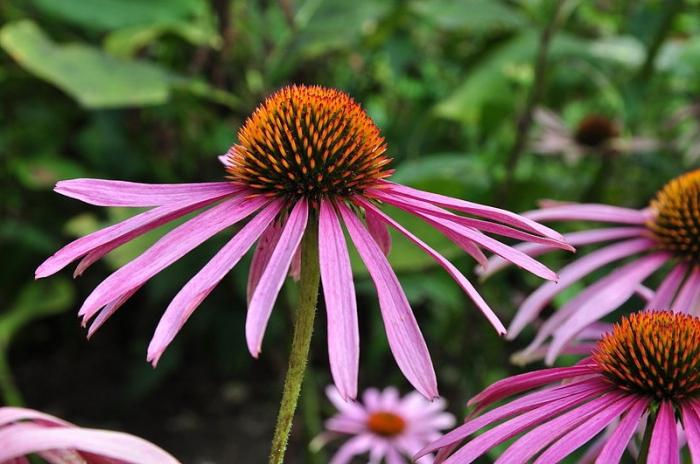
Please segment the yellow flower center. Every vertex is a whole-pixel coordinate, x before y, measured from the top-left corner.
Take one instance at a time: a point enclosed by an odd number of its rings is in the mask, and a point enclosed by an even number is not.
[[[389,437],[398,435],[404,431],[406,426],[405,420],[401,417],[391,412],[380,411],[370,414],[367,420],[367,426],[370,431],[378,435]]]
[[[287,197],[294,199],[304,197],[314,200],[324,197],[346,197],[359,193],[392,173],[386,168],[391,159],[386,156],[386,144],[377,127],[360,106],[347,94],[338,90],[315,86],[294,85],[283,88],[266,99],[253,113],[238,132],[238,142],[227,153],[227,171],[231,180],[242,183],[264,195]]]
[[[674,253],[678,258],[700,264],[700,170],[695,170],[674,179],[667,184],[658,192],[656,198],[650,203],[655,216],[647,225],[652,232],[658,243],[659,248]]]
[[[617,127],[613,121],[606,117],[598,115],[588,115],[579,122],[574,134],[574,138],[578,144],[591,148],[597,148],[603,146],[613,138],[619,135]]]
[[[593,355],[594,360],[607,378],[624,390],[653,397],[658,400],[679,400],[700,394],[700,319],[686,314],[666,311],[644,311],[625,318],[618,324],[599,343]]]

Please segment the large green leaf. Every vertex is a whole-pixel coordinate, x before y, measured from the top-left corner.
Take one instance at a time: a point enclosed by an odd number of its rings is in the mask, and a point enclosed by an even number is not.
[[[411,3],[411,9],[440,28],[448,30],[467,30],[474,33],[487,33],[496,30],[517,28],[527,23],[515,8],[507,6],[496,0],[418,0]]]

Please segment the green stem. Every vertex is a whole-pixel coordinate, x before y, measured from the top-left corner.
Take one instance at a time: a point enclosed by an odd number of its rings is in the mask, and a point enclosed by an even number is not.
[[[657,416],[659,410],[657,410],[650,413],[647,423],[644,436],[642,442],[640,446],[640,451],[636,463],[641,464],[646,464],[648,455],[650,442]]]
[[[293,337],[284,387],[269,459],[269,464],[279,464],[283,463],[288,440],[296,408],[307,363],[317,303],[320,276],[318,250],[318,239],[317,222],[315,218],[309,221],[302,243],[302,263],[300,283],[299,306],[296,313]]]
[[[13,377],[7,358],[7,355],[5,349],[0,349],[0,394],[2,397],[3,404],[7,406],[22,406],[24,403],[20,392],[16,386]]]

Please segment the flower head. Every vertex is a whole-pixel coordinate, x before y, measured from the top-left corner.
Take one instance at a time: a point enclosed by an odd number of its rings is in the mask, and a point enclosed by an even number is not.
[[[147,211],[70,243],[46,260],[36,271],[37,278],[51,275],[78,258],[77,276],[105,254],[156,227],[196,211],[196,215],[163,236],[149,249],[104,280],[88,297],[79,312],[91,335],[150,278],[214,235],[228,229],[230,241],[178,292],[162,316],[148,350],[148,358],[154,365],[196,308],[250,249],[254,249],[249,279],[246,337],[250,354],[258,357],[269,317],[287,273],[299,270],[299,245],[307,228],[317,228],[320,271],[328,323],[328,347],[332,376],[344,398],[356,397],[359,356],[359,336],[355,290],[343,225],[375,284],[391,351],[404,375],[424,396],[437,397],[436,379],[427,346],[399,282],[386,257],[391,241],[387,228],[393,228],[423,250],[448,272],[501,334],[506,330],[472,285],[454,265],[380,209],[383,202],[413,214],[434,227],[482,264],[486,262],[482,247],[548,280],[557,276],[542,264],[483,232],[571,250],[558,233],[531,220],[503,210],[414,189],[387,181],[389,171],[386,145],[374,123],[349,96],[340,91],[314,86],[291,86],[278,91],[258,107],[239,132],[238,141],[222,159],[230,181],[209,183],[156,185],[94,179],[80,179],[58,182],[56,192],[99,206],[152,207]],[[243,224],[235,234],[229,228],[235,224]]]
[[[326,432],[314,440],[324,442],[341,435],[349,438],[339,449],[332,459],[331,464],[347,464],[356,456],[369,453],[371,463],[378,463],[384,459],[388,462],[394,464],[410,462],[410,457],[428,443],[441,437],[440,431],[455,426],[455,417],[445,411],[445,401],[441,399],[428,401],[417,392],[413,392],[401,398],[396,388],[390,387],[381,391],[371,388],[364,391],[361,402],[356,403],[343,401],[336,389],[330,386],[327,390],[328,396],[338,410],[337,414],[326,422]],[[429,456],[417,462],[424,464],[433,461]]]
[[[104,430],[81,428],[53,416],[29,409],[12,407],[2,407],[0,413],[0,462],[29,462],[24,459],[30,455],[37,454],[48,462],[56,463],[116,464],[121,463],[144,464],[178,464],[177,460],[165,451],[153,444],[138,437],[124,433]]]
[[[641,446],[649,464],[679,463],[682,444],[678,436],[678,425],[683,429],[693,463],[700,458],[700,320],[693,316],[665,311],[650,311],[631,315],[618,324],[598,343],[594,355],[574,367],[546,369],[512,377],[493,384],[470,401],[476,410],[465,423],[423,449],[418,456],[441,449],[438,460],[447,464],[464,464],[472,462],[485,452],[514,437],[519,437],[502,453],[497,462],[522,463],[530,462],[541,463],[559,462],[587,443],[594,442],[588,454],[597,463],[619,462],[631,441]],[[635,438],[635,432],[646,424],[650,436],[648,445]],[[484,409],[503,399],[537,389],[484,413]],[[477,437],[472,434],[486,427],[492,428]]]
[[[697,314],[700,309],[700,169],[686,173],[671,181],[659,191],[647,209],[637,210],[599,204],[573,204],[547,203],[544,208],[525,214],[529,218],[544,221],[591,221],[615,224],[615,227],[598,228],[565,234],[566,239],[574,246],[609,243],[605,246],[583,256],[561,269],[559,283],[540,287],[522,303],[509,329],[508,337],[514,338],[529,324],[535,321],[544,307],[556,296],[600,268],[627,258],[633,258],[628,262],[618,264],[609,274],[585,288],[540,325],[536,336],[530,346],[515,356],[521,359],[531,359],[531,354],[546,348],[546,361],[552,363],[561,351],[567,350],[578,337],[636,294],[646,301],[646,309],[665,308]],[[515,247],[531,256],[537,256],[552,249],[545,246],[526,244]],[[649,289],[644,284],[647,279],[670,264],[661,283],[656,289]],[[493,257],[487,273],[492,273],[504,266],[507,262]],[[546,345],[551,336],[551,344]]]

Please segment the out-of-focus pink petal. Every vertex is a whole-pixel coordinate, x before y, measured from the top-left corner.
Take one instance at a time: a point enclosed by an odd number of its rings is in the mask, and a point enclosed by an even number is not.
[[[596,459],[596,464],[606,464],[620,461],[627,446],[638,427],[643,414],[645,413],[648,405],[648,400],[644,399],[640,399],[631,406],[628,411],[608,439],[600,453]]]
[[[687,270],[687,266],[684,262],[676,265],[664,279],[656,291],[654,296],[655,297],[648,301],[645,310],[653,310],[666,309],[670,308],[676,293],[680,285],[683,280]]]
[[[4,444],[0,449],[0,462],[26,455],[47,450],[64,449],[73,449],[135,464],[155,464],[178,463],[176,459],[160,448],[140,438],[123,433],[117,432],[69,427],[59,427],[49,428],[27,424],[17,424],[4,427],[0,432],[0,441]]]
[[[680,408],[682,417],[683,428],[687,437],[687,441],[693,463],[700,463],[700,419],[693,408],[685,404],[681,404]]]
[[[610,262],[650,249],[653,245],[652,241],[645,238],[630,240],[605,247],[586,255],[561,269],[558,283],[549,282],[542,285],[524,301],[508,329],[508,339],[514,339],[527,325],[533,321],[544,307],[557,295],[588,274]]]
[[[673,405],[667,401],[663,401],[660,406],[652,434],[651,440],[649,445],[647,463],[650,464],[680,464],[680,457],[674,409]]]
[[[636,405],[645,403],[645,400],[637,399],[630,397],[626,397],[599,412],[563,436],[553,444],[538,457],[534,464],[544,464],[562,461],[567,456],[580,447],[591,440],[606,427],[631,407]]]
[[[655,253],[639,259],[618,269],[600,281],[600,285],[597,292],[580,307],[560,328],[555,331],[550,349],[545,359],[546,363],[553,363],[560,350],[581,330],[588,325],[600,319],[618,307],[633,295],[636,288],[640,283],[664,264],[668,259],[668,255],[664,253]]]
[[[371,211],[365,211],[365,218],[368,231],[378,245],[382,250],[385,256],[389,255],[391,249],[392,241],[391,236],[386,226],[382,221],[378,219],[376,214]]]
[[[241,229],[176,295],[162,316],[149,345],[147,359],[155,366],[165,350],[194,311],[224,277],[239,261],[248,251],[263,232],[273,221],[283,206],[283,202],[279,200],[273,200]]]
[[[643,211],[633,209],[601,204],[564,204],[564,205],[548,207],[543,209],[523,213],[523,216],[533,220],[546,222],[551,221],[559,221],[582,220],[626,224],[645,224],[648,219],[648,215]]]
[[[340,394],[336,386],[328,386],[325,391],[328,398],[342,415],[357,421],[363,422],[366,420],[367,414],[366,410],[357,402],[345,400]],[[363,401],[367,407],[367,393],[372,392],[378,396],[378,391],[375,389],[367,389],[364,393]]]
[[[683,312],[692,314],[696,313],[697,306],[700,295],[700,268],[694,267],[673,302],[671,309],[676,312]]]
[[[27,408],[15,407],[8,407],[0,407],[0,428],[8,424],[20,421],[31,421],[46,426],[73,426],[73,424],[51,415]]]
[[[368,452],[371,448],[374,442],[371,436],[367,434],[361,434],[363,435],[358,435],[352,438],[342,445],[331,459],[330,464],[349,464],[355,456]]]
[[[608,228],[588,230],[564,234],[564,238],[568,244],[574,247],[631,237],[644,237],[644,232],[648,229],[637,227],[618,227],[614,228]],[[492,275],[511,264],[510,262],[497,255],[495,255],[489,258],[486,269],[477,271],[480,275],[484,279]],[[532,257],[536,257],[556,249],[554,247],[535,243],[521,243],[512,247]]]
[[[269,319],[273,306],[290,266],[294,253],[301,242],[307,223],[309,210],[306,200],[298,200],[290,213],[278,242],[262,275],[249,304],[246,322],[246,338],[251,355],[257,358],[261,350],[262,341],[267,323]]]
[[[483,217],[521,228],[557,240],[563,240],[561,234],[553,230],[526,217],[501,209],[453,198],[438,194],[423,191],[385,181],[384,180],[383,185],[386,189],[398,194],[412,198],[427,201],[436,205],[473,215]]]
[[[255,289],[277,244],[280,235],[282,231],[282,225],[276,222],[265,230],[259,239],[253,254],[248,275],[247,288],[247,303],[249,304]]]
[[[436,377],[427,347],[406,297],[397,278],[379,247],[357,217],[342,203],[336,204],[351,237],[374,282],[377,292],[381,311],[390,347],[399,367],[406,377],[417,390],[429,398],[438,397]]]
[[[495,464],[507,464],[526,463],[543,449],[553,443],[564,434],[583,422],[588,423],[593,423],[596,417],[607,409],[616,409],[619,415],[624,408],[619,408],[620,404],[626,407],[633,401],[618,392],[609,392],[582,405],[566,412],[529,431],[521,436],[500,455]],[[544,462],[558,462],[557,459]]]
[[[505,334],[505,328],[498,317],[483,299],[473,286],[461,273],[457,268],[441,255],[397,222],[366,201],[356,197],[354,201],[364,207],[366,211],[371,211],[382,221],[390,225],[422,249],[447,271],[449,275],[453,278],[474,302],[480,310],[500,335]]]
[[[167,223],[193,211],[204,207],[222,198],[228,194],[215,193],[206,195],[198,194],[186,201],[160,206],[144,212],[126,220],[82,237],[70,243],[59,250],[41,264],[35,272],[35,278],[41,278],[54,274],[73,261],[87,254],[88,255],[80,264],[74,274],[76,276],[81,274],[90,265],[115,248],[161,225]]]
[[[301,246],[299,246],[293,255],[291,265],[290,263],[289,275],[295,282],[300,280],[301,274]]]
[[[344,399],[354,399],[357,395],[357,390],[359,363],[359,334],[356,299],[350,260],[342,228],[331,202],[322,199],[319,216],[319,256],[322,286],[327,315],[327,330],[328,348],[331,371],[335,383]]]
[[[88,321],[102,307],[144,283],[154,275],[212,236],[233,224],[243,219],[261,207],[270,200],[258,197],[247,199],[235,197],[215,206],[180,225],[165,235],[141,255],[122,267],[107,278],[89,295],[78,314]]]
[[[54,188],[56,192],[68,197],[80,200],[86,203],[101,206],[148,207],[189,201],[194,196],[203,194],[208,195],[225,195],[238,193],[244,188],[229,182],[166,184],[147,184],[122,181],[85,178],[59,181]]]

